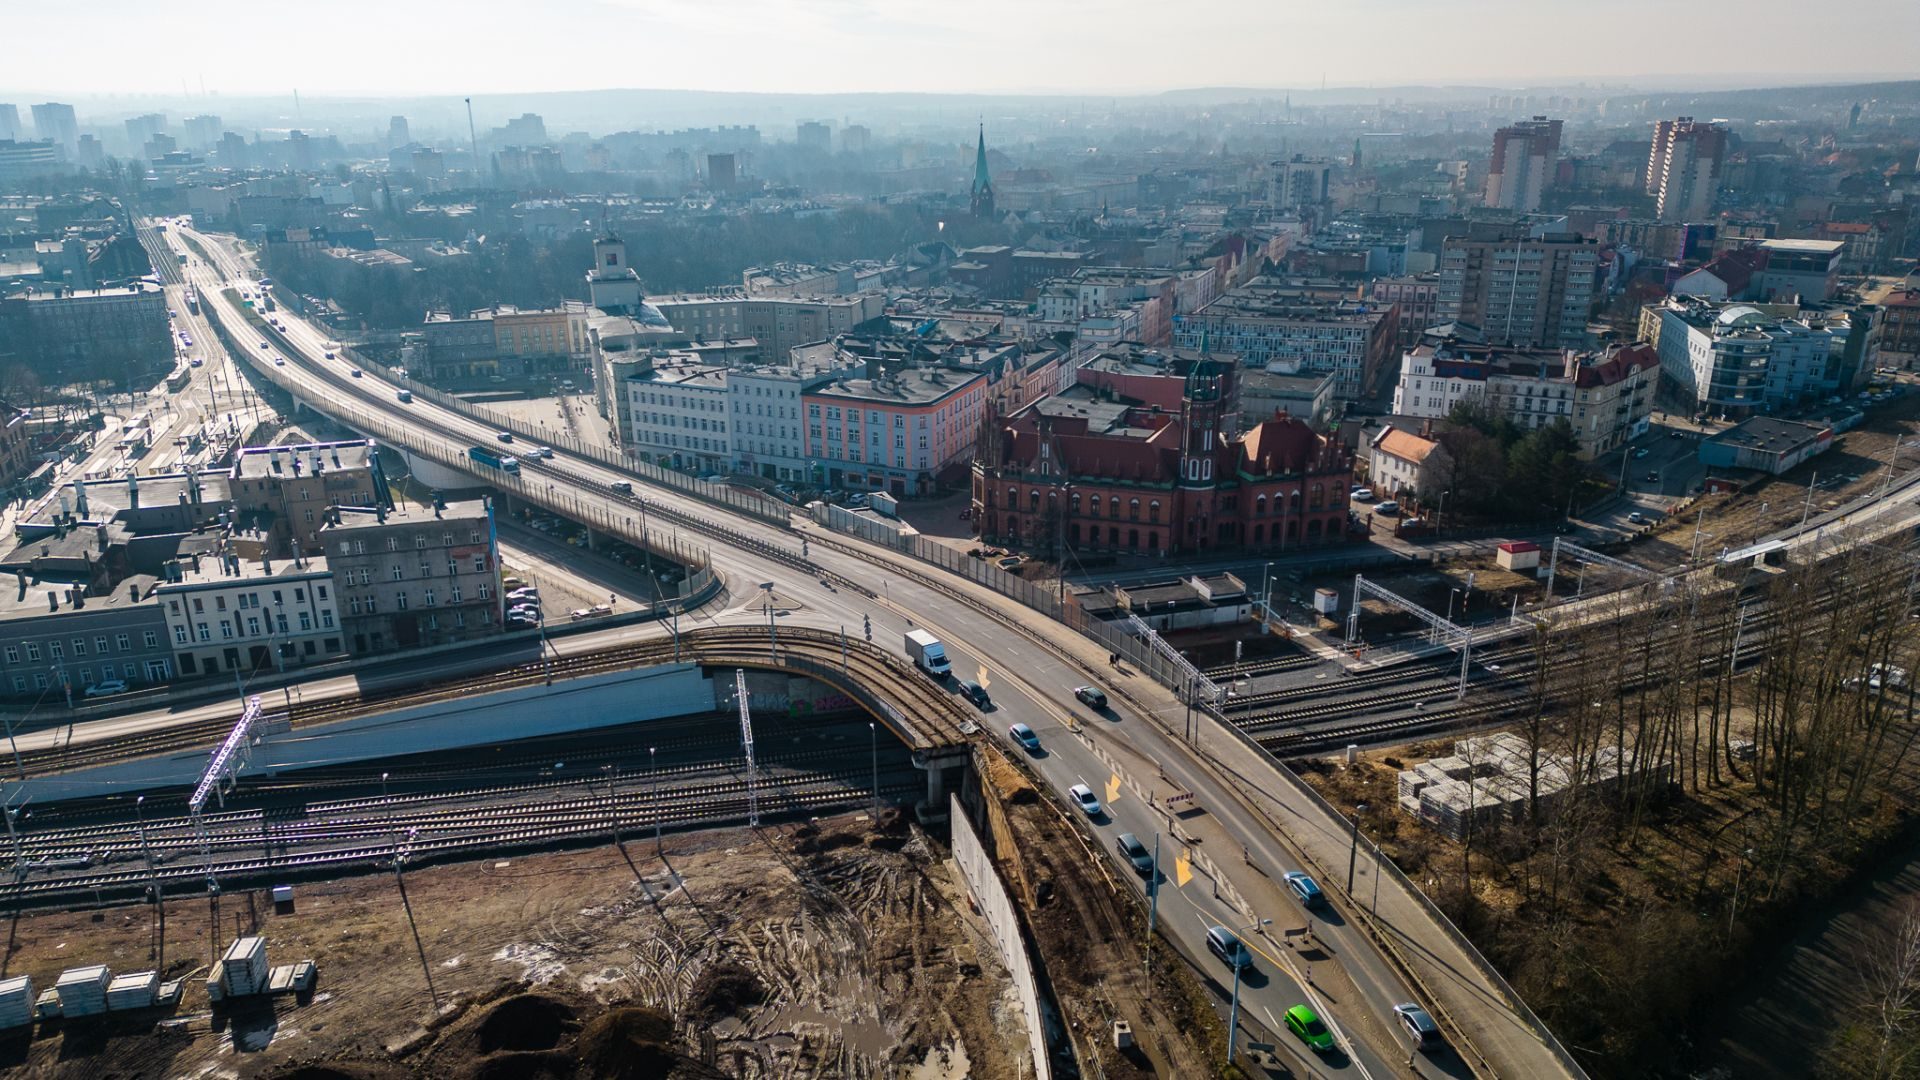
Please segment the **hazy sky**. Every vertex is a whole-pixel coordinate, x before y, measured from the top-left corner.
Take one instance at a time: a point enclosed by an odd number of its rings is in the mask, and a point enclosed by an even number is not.
[[[909,91],[1123,92],[1217,86],[1399,85],[1428,82],[1516,85],[1529,80],[1662,81],[1760,73],[1772,81],[1920,74],[1920,0],[1847,0],[1827,7],[1798,0],[1613,0],[1215,0],[1208,4],[1154,0],[544,0],[201,0],[183,5],[134,0],[40,3],[0,0],[0,21],[9,40],[0,94],[191,92],[335,94],[473,94],[624,87],[796,92]]]

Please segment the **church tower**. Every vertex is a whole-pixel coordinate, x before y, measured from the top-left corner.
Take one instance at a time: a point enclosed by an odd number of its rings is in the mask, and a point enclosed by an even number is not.
[[[989,173],[987,155],[984,143],[984,125],[980,127],[976,158],[975,171],[970,194],[970,210],[975,219],[989,219],[995,217],[995,197]]]
[[[643,298],[643,291],[637,274],[628,263],[626,245],[611,230],[593,243],[594,266],[587,276],[590,305],[607,313],[622,313],[640,308]]]
[[[1187,374],[1182,395],[1182,416],[1183,436],[1180,470],[1180,485],[1191,488],[1212,488],[1217,482],[1214,472],[1231,398],[1228,385],[1229,376],[1224,365],[1208,360],[1195,361]]]

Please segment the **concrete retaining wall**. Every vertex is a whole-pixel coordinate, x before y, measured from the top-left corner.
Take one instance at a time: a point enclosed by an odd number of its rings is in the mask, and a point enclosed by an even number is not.
[[[1026,1024],[1036,1080],[1051,1080],[1051,1067],[1039,1005],[1039,991],[1018,918],[1008,891],[996,872],[992,861],[955,794],[948,796],[954,858],[970,892],[988,924],[1018,994]]]

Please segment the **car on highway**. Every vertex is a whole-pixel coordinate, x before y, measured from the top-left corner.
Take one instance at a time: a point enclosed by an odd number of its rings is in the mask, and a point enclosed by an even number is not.
[[[501,431],[496,434],[496,439],[501,442],[510,443],[514,442],[514,436],[511,432]]]
[[[413,393],[409,390],[405,389],[397,390],[396,399],[401,403],[411,403],[413,400]]]
[[[259,347],[264,350],[270,348],[270,343],[264,340],[259,343]]]
[[[610,484],[610,489],[614,492],[619,494],[628,495],[634,494],[634,489],[632,483],[625,481],[616,481]]]
[[[122,680],[116,679],[109,679],[92,684],[85,689],[84,696],[90,698],[122,693],[128,691],[128,684]]]
[[[1627,514],[1627,519],[1630,523],[1637,524],[1644,524],[1649,521],[1648,517],[1643,513],[1639,511],[1634,511]]]
[[[1116,840],[1116,848],[1121,855],[1140,876],[1151,878],[1155,868],[1152,854],[1133,833],[1120,833]]]
[[[1400,512],[1400,507],[1396,501],[1389,500],[1378,503],[1374,508],[1374,511],[1384,516],[1397,516]]]
[[[1108,706],[1108,699],[1104,692],[1098,688],[1088,685],[1084,685],[1073,688],[1073,695],[1084,704],[1096,710],[1105,710]]]
[[[1086,784],[1074,784],[1069,789],[1068,793],[1071,800],[1090,818],[1097,819],[1102,815],[1103,811],[1100,801]]]
[[[330,360],[335,359],[335,353],[331,351],[326,351],[324,354],[324,358]]]
[[[978,683],[970,680],[960,680],[957,685],[958,692],[982,711],[991,711],[994,705],[986,689]]]
[[[1304,872],[1294,871],[1284,874],[1283,878],[1289,889],[1303,906],[1311,909],[1323,907],[1326,903],[1324,894],[1313,878]]]
[[[1041,743],[1036,733],[1026,723],[1015,723],[1009,727],[1008,731],[1010,739],[1030,752],[1038,752],[1041,748]]]
[[[363,377],[362,369],[354,368],[350,370],[351,377],[358,378]]]
[[[1661,479],[1660,473],[1656,471],[1647,472],[1644,479],[1650,483],[1659,483]]]
[[[1243,969],[1252,967],[1252,955],[1234,932],[1223,926],[1211,926],[1206,935],[1206,943],[1209,950],[1220,959],[1231,967]]]
[[[1641,459],[1649,456],[1650,450],[1645,447],[1638,447],[1633,452],[1634,459]]]
[[[277,356],[273,358],[276,366],[285,366],[286,362],[284,358]]]
[[[1407,1002],[1393,1005],[1393,1014],[1413,1041],[1416,1048],[1424,1050],[1438,1047],[1442,1042],[1439,1027],[1430,1014],[1417,1003]]]
[[[203,366],[203,360],[199,357],[192,357],[189,362],[191,367],[197,368]]]
[[[551,459],[555,456],[552,448],[545,446],[537,446],[528,452],[526,456],[538,459]]]
[[[612,608],[607,605],[596,605],[592,607],[574,610],[569,613],[569,618],[574,621],[580,621],[586,619],[611,616]]]
[[[1287,1028],[1311,1049],[1319,1053],[1329,1053],[1335,1048],[1332,1034],[1309,1005],[1299,1004],[1288,1009],[1285,1018]]]

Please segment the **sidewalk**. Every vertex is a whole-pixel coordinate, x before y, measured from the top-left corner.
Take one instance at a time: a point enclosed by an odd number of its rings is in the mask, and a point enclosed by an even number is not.
[[[1471,1058],[1475,1052],[1493,1076],[1534,1078],[1579,1076],[1533,1031],[1475,952],[1449,932],[1398,878],[1383,873],[1378,885],[1378,940],[1385,942],[1428,998],[1427,1004],[1452,1022],[1471,1045],[1460,1049]],[[1340,895],[1350,829],[1281,765],[1208,717],[1201,722],[1200,748],[1209,760],[1202,765],[1223,797],[1211,803],[1217,814],[1236,801],[1260,822],[1259,839],[1272,839],[1303,857],[1343,912],[1356,917],[1363,909]],[[1167,689],[1130,667],[1115,671],[1100,646],[1063,626],[1046,621],[1016,601],[912,558],[805,522],[799,531],[830,535],[838,542],[858,546],[869,561],[928,576],[967,593],[976,605],[998,611],[1007,622],[1039,637],[1117,695],[1131,700],[1154,728],[1129,725],[1126,730],[1109,729],[1104,742],[1110,750],[1130,749],[1134,755],[1175,769],[1185,753],[1171,746],[1168,733],[1185,709]],[[1242,895],[1257,894],[1268,885],[1252,867],[1234,864],[1220,868]],[[1355,883],[1371,900],[1374,883],[1370,876]],[[1243,834],[1249,848],[1256,836]]]

